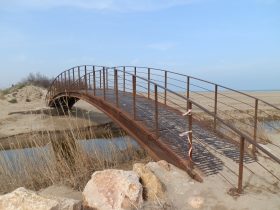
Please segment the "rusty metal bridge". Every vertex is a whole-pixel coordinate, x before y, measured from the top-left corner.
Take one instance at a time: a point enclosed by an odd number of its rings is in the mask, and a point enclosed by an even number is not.
[[[247,94],[210,82],[190,76],[165,70],[144,67],[124,66],[112,67],[85,65],[71,68],[58,75],[54,80],[48,91],[46,98],[48,106],[69,109],[79,100],[84,100],[102,111],[107,115],[145,148],[154,159],[163,159],[187,171],[191,176],[196,176],[193,169],[197,169],[200,175],[205,176],[218,173],[224,167],[224,163],[206,148],[210,147],[223,155],[239,163],[238,182],[238,193],[242,190],[243,163],[257,161],[256,151],[261,152],[275,162],[280,163],[280,159],[258,143],[263,141],[263,137],[259,131],[261,118],[276,116],[280,117],[280,111],[279,107]],[[248,145],[252,145],[252,152],[248,152]]]

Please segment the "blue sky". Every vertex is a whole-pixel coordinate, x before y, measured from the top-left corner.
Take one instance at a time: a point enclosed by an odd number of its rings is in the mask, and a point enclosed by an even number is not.
[[[0,88],[6,87],[18,81],[30,72],[40,72],[49,76],[55,76],[65,69],[82,64],[94,64],[111,66],[120,65],[135,65],[169,69],[175,71],[199,77],[239,89],[280,89],[280,0],[148,0],[25,0],[0,0],[0,55],[1,67]]]

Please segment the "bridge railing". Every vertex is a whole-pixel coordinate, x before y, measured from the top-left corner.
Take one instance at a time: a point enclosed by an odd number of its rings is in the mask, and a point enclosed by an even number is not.
[[[233,125],[256,141],[256,142],[263,143],[269,142],[269,134],[267,134],[266,129],[268,128],[274,132],[279,132],[280,128],[270,121],[280,120],[280,107],[269,103],[263,100],[245,93],[211,82],[180,73],[177,73],[166,70],[145,67],[125,66],[121,66],[116,69],[145,78],[181,95],[191,99],[199,104],[215,115],[214,117],[207,115],[199,109],[194,109],[197,113],[198,117],[203,121],[211,122],[214,130],[227,135],[238,142],[239,142],[239,137],[226,128],[227,127],[217,121],[216,116],[218,116],[229,124]],[[180,98],[173,94],[170,95],[174,97],[172,103],[175,103],[184,107],[184,101]],[[164,91],[164,103],[166,103],[169,96],[167,97],[168,91]],[[252,152],[255,153],[256,150],[253,144]]]
[[[107,67],[102,66],[86,65],[82,65],[84,66],[79,66],[73,67],[62,72],[53,80],[51,85],[48,90],[46,97],[46,101],[48,104],[48,102],[56,93],[67,90],[68,91],[73,88],[73,84],[77,82],[81,85],[84,84],[85,86],[85,81],[82,81],[81,77],[85,75],[89,72],[99,72]],[[101,76],[96,74],[96,81],[97,79],[98,78],[102,78],[100,77]]]
[[[155,92],[157,92],[157,99],[159,103],[168,105],[182,112],[186,112],[188,108],[187,105],[189,101],[196,105],[192,108],[198,112],[197,118],[201,112],[204,114],[204,118],[208,119],[213,118],[214,123],[213,127],[217,126],[218,122],[222,126],[224,130],[227,129],[225,134],[231,133],[231,137],[238,137],[237,141],[240,142],[239,139],[240,134],[244,134],[249,138],[255,140],[247,129],[245,133],[239,126],[247,123],[246,122],[239,124],[233,123],[234,121],[240,119],[234,117],[226,118],[221,114],[216,113],[219,111],[223,112],[222,109],[215,111],[215,104],[213,110],[207,108],[208,103],[203,103],[190,94],[198,94],[197,92],[193,93],[195,91],[190,91],[190,87],[192,84],[190,80],[192,78],[187,76],[186,91],[187,89],[186,96],[184,96],[184,91],[178,91],[177,87],[178,85],[168,82],[168,77],[158,74],[150,73],[154,69],[149,68],[147,69],[148,73],[141,71],[137,71],[138,68],[133,67],[132,71],[126,69],[129,67],[123,67],[111,68],[101,67],[101,70],[96,70],[83,76],[81,79],[76,81],[76,88],[81,89],[85,85],[89,85],[83,89],[103,89],[103,97],[106,98],[107,92],[106,90],[115,89],[117,83],[117,92],[113,94],[119,95],[119,91],[133,93],[133,80],[130,76],[136,75],[137,81],[136,85],[137,89],[136,95],[141,95],[155,100]],[[260,100],[241,92],[232,90],[234,93],[254,99],[257,101]],[[246,105],[251,106],[246,102],[242,101],[239,99],[234,98],[232,99]],[[177,78],[171,78],[177,82],[184,81]],[[220,95],[226,97],[231,97],[222,92]],[[167,76],[168,71],[157,70],[165,73],[163,74]],[[279,109],[264,102],[267,106],[277,109]],[[214,100],[214,104],[217,103],[216,108],[218,105],[218,100]],[[97,84],[95,88],[89,84]],[[175,86],[174,91],[172,87],[169,90],[169,86]],[[160,81],[159,77],[164,78],[164,81]],[[215,84],[216,87],[224,88],[223,86],[219,86]],[[115,69],[118,75],[115,77]],[[90,78],[95,78],[96,81],[91,80]],[[246,112],[246,115],[250,116],[250,113]],[[157,91],[154,90],[156,86],[157,86]],[[255,147],[255,143],[251,145]],[[152,77],[157,76],[157,79]],[[147,78],[144,77],[148,74]],[[177,75],[183,75],[175,73]],[[116,83],[116,77],[118,82]],[[192,86],[198,86],[197,84]],[[255,124],[250,127],[254,127]],[[238,130],[238,133],[234,132]]]
[[[213,121],[213,129],[221,132],[228,136],[231,134],[231,138],[235,139],[240,147],[240,159],[239,188],[241,190],[243,169],[243,161],[245,146],[246,142],[253,145],[254,150],[258,149],[278,163],[280,163],[280,159],[259,144],[260,135],[258,133],[258,125],[260,117],[260,113],[264,112],[270,117],[279,118],[279,108],[259,99],[244,93],[219,85],[189,76],[168,71],[142,67],[131,67],[125,66],[112,68],[108,68],[101,66],[78,66],[62,72],[54,81],[48,92],[46,99],[49,100],[53,98],[58,94],[62,92],[69,92],[75,90],[84,90],[86,94],[89,90],[93,96],[102,97],[107,101],[114,104],[125,112],[131,115],[136,120],[140,120],[140,115],[146,114],[150,119],[151,131],[158,138],[160,138],[160,131],[165,128],[159,128],[159,120],[163,114],[160,110],[160,106],[167,105],[183,113],[187,112],[191,107],[195,116],[203,121]],[[138,106],[142,98],[141,97],[149,98],[153,104],[153,108],[150,113],[146,113],[147,110],[140,110],[140,106]],[[119,103],[119,95],[129,93],[130,101],[132,103],[131,110],[126,109],[124,104]],[[249,124],[252,130],[242,128],[242,125]],[[243,106],[248,106],[248,110],[241,109],[239,103]],[[248,122],[242,122],[245,116],[249,118]],[[188,118],[188,124],[191,124],[192,118]],[[236,112],[242,115],[237,117]],[[226,102],[225,98],[230,100]],[[266,107],[265,111],[262,107]],[[273,129],[277,129],[272,125]]]

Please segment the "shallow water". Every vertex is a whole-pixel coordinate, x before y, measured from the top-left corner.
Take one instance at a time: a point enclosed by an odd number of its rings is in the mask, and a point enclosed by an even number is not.
[[[21,163],[25,160],[34,164],[41,164],[47,161],[54,161],[55,157],[50,143],[48,145],[41,147],[27,148],[23,149],[5,150],[0,151],[0,166],[5,163],[5,167],[8,167],[10,171],[11,169],[16,171],[25,166],[19,165],[19,159]],[[128,136],[122,137],[114,137],[110,139],[100,138],[88,140],[80,140],[76,142],[79,148],[88,154],[102,154],[102,158],[103,157],[110,159],[112,149],[116,149],[120,151],[127,149],[128,146],[134,148],[140,148],[140,147],[135,140]],[[2,164],[1,161],[5,161]]]
[[[90,140],[79,140],[78,143],[81,148],[87,152],[91,152],[95,150],[103,151],[107,150],[108,146],[112,145],[112,144],[118,148],[120,150],[125,150],[130,143],[132,147],[139,148],[139,146],[135,140],[128,136],[123,136],[125,137],[114,137],[110,139],[99,138]]]
[[[263,122],[263,127],[267,133],[272,134],[280,133],[280,120],[269,120],[271,121],[267,121]]]

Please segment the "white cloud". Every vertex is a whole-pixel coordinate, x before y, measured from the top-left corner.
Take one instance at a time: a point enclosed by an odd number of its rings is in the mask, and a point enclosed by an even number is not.
[[[86,9],[100,10],[119,11],[151,11],[164,9],[176,6],[184,5],[189,4],[195,1],[200,1],[198,0],[7,0],[0,3],[0,7],[5,8],[13,9],[14,8],[37,9],[46,9],[60,7],[68,7]]]
[[[169,50],[175,47],[175,43],[169,42],[162,42],[158,43],[154,43],[147,45],[148,48],[156,50],[163,51]]]

